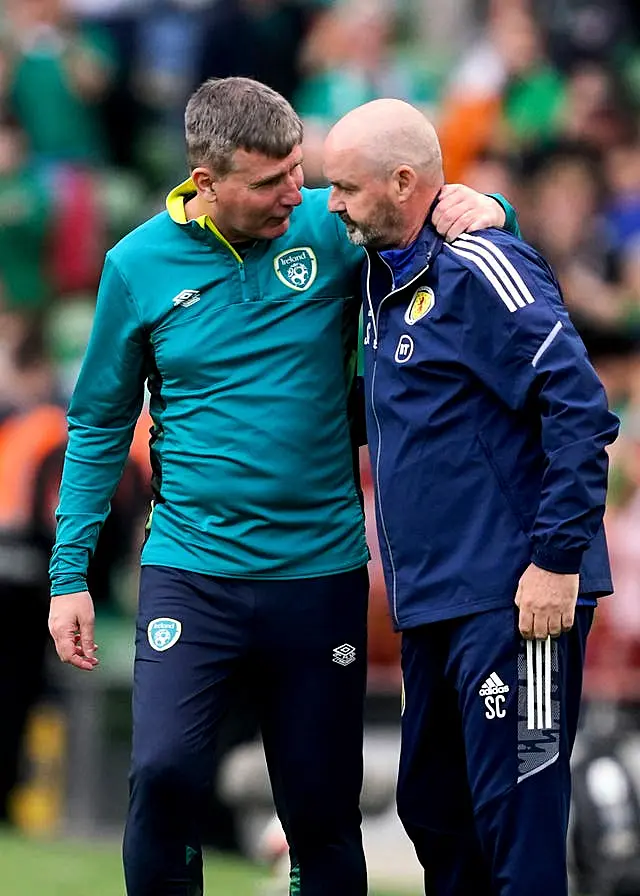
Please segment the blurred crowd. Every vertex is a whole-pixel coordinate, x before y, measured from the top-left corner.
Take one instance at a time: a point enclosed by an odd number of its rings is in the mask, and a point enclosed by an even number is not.
[[[186,176],[181,117],[187,95],[206,77],[243,74],[265,81],[290,99],[305,121],[305,170],[308,185],[322,185],[321,146],[328,128],[351,107],[380,96],[395,96],[419,105],[431,116],[441,135],[448,181],[463,181],[481,191],[504,193],[517,208],[523,234],[553,264],[572,315],[622,421],[621,437],[613,448],[607,524],[617,597],[603,603],[593,638],[587,683],[590,694],[640,702],[640,5],[634,0],[395,0],[4,0],[0,8],[0,593],[9,630],[30,631],[30,663],[18,682],[24,642],[2,652],[0,682],[10,682],[3,710],[19,723],[40,687],[46,641],[47,567],[65,436],[64,411],[88,335],[104,252],[132,227],[163,207],[165,193]],[[135,588],[123,598],[124,566],[134,567],[148,494],[144,418],[92,568],[91,582],[98,609],[132,612]],[[398,687],[397,640],[391,635],[372,529],[371,687]],[[3,812],[3,776],[11,780],[13,747],[4,737],[0,762],[0,817]],[[369,473],[363,459],[363,480],[369,501]]]

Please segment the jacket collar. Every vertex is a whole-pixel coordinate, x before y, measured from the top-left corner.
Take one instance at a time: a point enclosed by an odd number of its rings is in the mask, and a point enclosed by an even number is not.
[[[166,202],[166,208],[172,220],[176,223],[182,225],[190,225],[192,221],[187,220],[185,206],[185,202],[196,194],[196,188],[192,178],[188,178],[172,190],[167,197]],[[193,221],[203,229],[209,228],[215,232],[216,229],[208,215],[203,215]]]
[[[413,256],[414,263],[411,272],[411,279],[428,268],[442,247],[444,240],[438,233],[432,223],[432,214],[439,200],[439,190],[427,211],[422,228],[415,240],[415,252]]]
[[[242,261],[239,254],[218,229],[208,215],[203,215],[191,220],[187,220],[185,206],[185,201],[193,197],[197,191],[192,178],[188,178],[169,193],[166,200],[166,209],[173,222],[184,228],[196,239],[200,239],[213,236],[218,243],[220,243],[230,251],[238,261]]]
[[[435,257],[442,247],[444,240],[437,232],[431,222],[431,214],[430,212],[421,230],[416,239],[416,244],[411,273],[411,279],[430,267]]]
[[[418,276],[429,268],[442,247],[444,240],[437,232],[431,222],[431,209],[414,243],[414,251],[411,265],[405,285],[409,284]],[[383,256],[381,252],[367,250],[370,263],[375,263],[375,268],[381,268],[383,261],[385,269],[390,270],[388,262]]]

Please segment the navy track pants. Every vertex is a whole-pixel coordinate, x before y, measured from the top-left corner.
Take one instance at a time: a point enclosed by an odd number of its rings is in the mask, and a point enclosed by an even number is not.
[[[573,630],[554,640],[524,643],[519,634],[514,609],[494,610],[403,631],[402,658],[405,700],[402,724],[402,745],[397,798],[399,815],[425,870],[425,893],[434,896],[567,896],[566,840],[571,790],[569,761],[577,729],[586,641],[594,609],[578,606]]]
[[[336,893],[363,896],[367,893],[359,804],[363,770],[362,749],[366,662],[367,568],[331,576],[296,580],[260,581],[217,578],[170,568],[146,566],[142,568],[133,694],[133,738],[129,810],[124,841],[125,876],[128,896],[197,896],[203,892],[200,832],[212,780],[213,755],[221,719],[232,707],[235,685],[248,682],[258,713],[275,801],[299,875],[299,896],[325,896]]]

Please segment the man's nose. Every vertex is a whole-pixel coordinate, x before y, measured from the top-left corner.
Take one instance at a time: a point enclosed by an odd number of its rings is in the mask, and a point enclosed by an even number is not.
[[[339,199],[336,192],[335,188],[331,188],[328,203],[328,208],[330,212],[335,213],[339,213],[345,211],[345,206],[343,200]]]
[[[298,206],[302,201],[302,197],[300,187],[294,178],[291,175],[287,180],[287,188],[281,200],[283,204],[292,207]]]

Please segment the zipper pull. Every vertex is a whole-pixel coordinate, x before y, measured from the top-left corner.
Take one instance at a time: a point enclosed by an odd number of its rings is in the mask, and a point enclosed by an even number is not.
[[[244,283],[246,279],[244,262],[240,262],[239,264],[240,276],[241,281]]]

